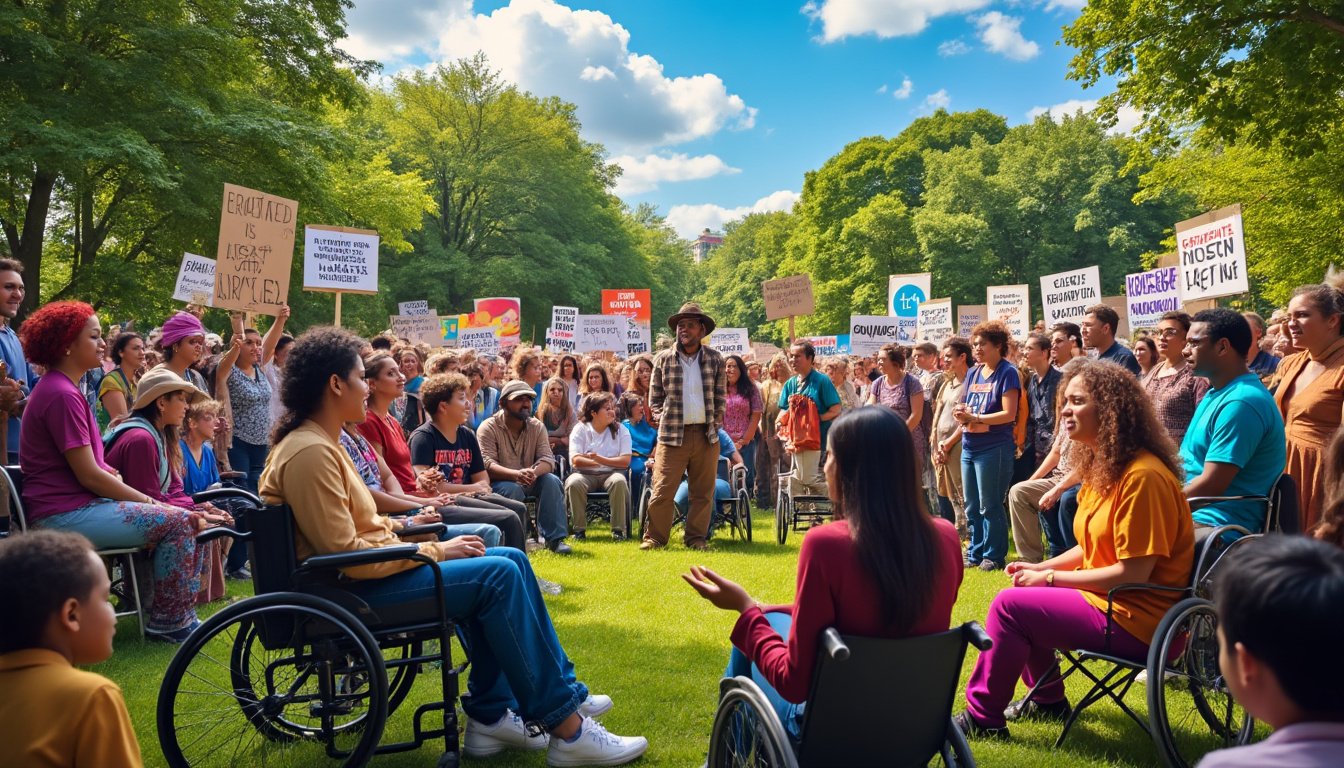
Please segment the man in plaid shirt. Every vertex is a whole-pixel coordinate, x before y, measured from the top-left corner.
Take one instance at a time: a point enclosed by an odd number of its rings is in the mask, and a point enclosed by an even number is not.
[[[689,548],[705,550],[711,516],[719,451],[718,432],[723,422],[727,394],[724,359],[716,350],[703,346],[700,341],[714,330],[716,323],[694,303],[685,303],[679,312],[668,319],[668,325],[676,334],[676,346],[658,354],[654,360],[649,399],[650,408],[659,425],[656,456],[653,465],[652,494],[648,512],[649,522],[640,546],[646,551],[667,545],[675,512],[674,495],[686,473],[690,495],[690,505],[685,528],[685,542]]]

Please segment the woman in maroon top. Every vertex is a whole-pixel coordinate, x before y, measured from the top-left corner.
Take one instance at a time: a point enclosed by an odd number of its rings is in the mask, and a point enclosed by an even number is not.
[[[954,525],[926,513],[921,503],[912,438],[903,420],[889,408],[868,406],[844,414],[832,425],[825,471],[836,522],[810,529],[801,546],[795,603],[765,608],[735,583],[699,565],[682,577],[714,606],[741,613],[731,635],[733,647],[726,676],[749,675],[772,702],[787,731],[796,739],[800,732],[803,703],[811,687],[821,633],[830,626],[847,635],[892,638],[930,634],[948,630],[963,572],[960,542]]]

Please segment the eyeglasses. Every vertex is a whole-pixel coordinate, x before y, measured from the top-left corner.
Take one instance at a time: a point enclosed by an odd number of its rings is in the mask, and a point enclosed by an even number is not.
[[[1177,337],[1182,332],[1174,328],[1166,328],[1164,329],[1160,329],[1157,334],[1160,338],[1167,339]]]

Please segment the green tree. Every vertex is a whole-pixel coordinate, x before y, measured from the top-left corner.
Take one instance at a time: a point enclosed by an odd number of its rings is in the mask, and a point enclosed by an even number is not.
[[[779,276],[776,269],[785,252],[798,220],[796,215],[785,212],[750,214],[740,221],[730,222],[725,228],[724,242],[698,267],[705,283],[700,303],[721,327],[747,327],[755,339],[780,343],[786,339],[787,327],[783,321],[767,323],[760,283]]]

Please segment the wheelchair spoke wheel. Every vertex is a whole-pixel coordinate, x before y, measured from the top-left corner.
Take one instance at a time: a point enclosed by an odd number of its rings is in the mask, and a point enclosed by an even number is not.
[[[774,517],[776,538],[778,544],[783,545],[787,539],[789,520],[789,508],[792,502],[782,488],[777,497]]]
[[[1195,764],[1208,751],[1249,743],[1254,729],[1254,721],[1233,698],[1220,671],[1216,616],[1211,602],[1201,598],[1189,598],[1180,602],[1168,612],[1156,631],[1149,661],[1147,696],[1153,736],[1164,763],[1172,768],[1186,768]]]
[[[753,508],[749,494],[748,494],[745,489],[738,492],[737,503],[738,517],[743,538],[748,542],[752,542],[752,518]]]
[[[352,614],[324,599],[296,593],[275,593],[249,599],[225,608],[207,621],[181,646],[168,668],[160,689],[157,716],[161,748],[170,766],[259,765],[363,765],[375,750],[387,718],[388,688],[383,653],[370,633]]]
[[[721,700],[713,724],[707,768],[775,768],[796,766],[791,746],[774,712],[766,700],[755,691],[739,688],[728,691]]]

